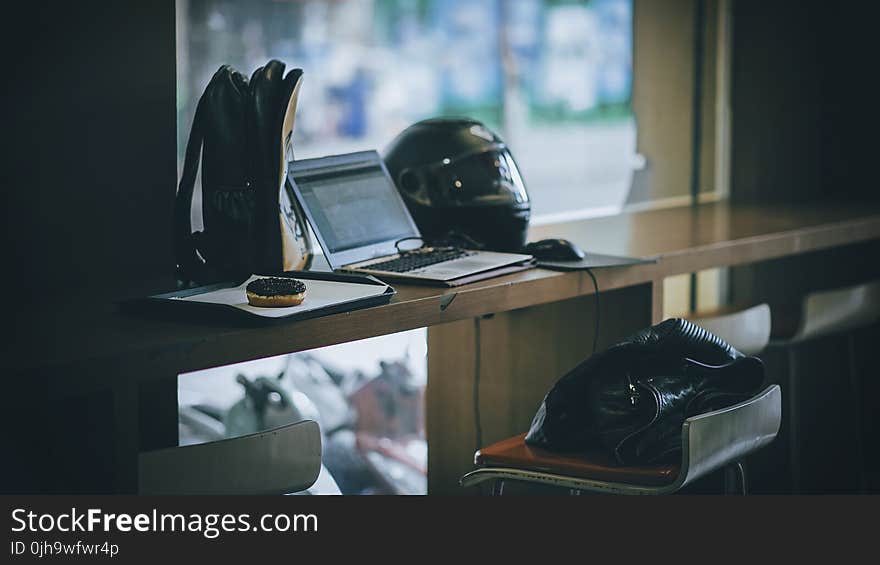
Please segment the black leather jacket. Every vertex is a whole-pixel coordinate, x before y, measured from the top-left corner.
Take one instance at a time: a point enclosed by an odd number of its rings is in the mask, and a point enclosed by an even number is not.
[[[618,344],[585,360],[560,379],[545,397],[534,419],[526,438],[528,444],[558,451],[581,451],[599,448],[609,451],[621,465],[669,460],[680,452],[682,423],[688,417],[734,404],[749,398],[757,392],[764,379],[762,363],[757,358],[745,356],[720,338],[684,319],[670,319],[641,331]]]

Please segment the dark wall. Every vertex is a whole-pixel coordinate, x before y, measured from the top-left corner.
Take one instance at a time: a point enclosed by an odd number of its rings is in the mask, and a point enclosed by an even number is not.
[[[877,9],[867,2],[817,2],[767,2],[736,0],[734,5],[732,201],[742,203],[795,204],[818,201],[851,205],[880,199],[876,174],[877,125],[874,80],[876,69]],[[854,409],[858,404],[858,389],[850,388],[852,382],[875,383],[872,372],[858,369],[850,376],[851,364],[870,357],[863,334],[876,340],[876,327],[855,332],[852,344],[843,335],[829,336],[791,349],[771,347],[762,354],[769,382],[780,383],[785,404],[781,433],[773,445],[748,462],[752,492],[858,493],[860,462],[856,445],[862,423],[854,419]],[[774,327],[796,328],[803,297],[810,292],[848,286],[880,278],[879,243],[875,241],[730,268],[730,298],[733,304],[770,303]]]
[[[820,199],[879,199],[873,163],[877,132],[875,103],[870,85],[874,83],[878,10],[872,3],[851,1],[841,2],[762,2],[754,0],[739,0],[734,3],[732,186],[731,195],[734,202],[795,202]]]
[[[878,9],[864,2],[760,2],[753,0],[738,0],[734,2],[732,201],[740,203],[774,203],[795,204],[819,200],[846,203],[880,200],[876,174],[877,114],[871,85],[874,81]],[[864,261],[876,255],[876,245],[871,244],[731,269],[731,299],[739,304],[760,301],[798,303],[805,292],[848,285],[878,276],[874,261]]]
[[[15,286],[30,295],[44,295],[47,288],[73,296],[98,289],[108,298],[131,295],[157,284],[159,278],[170,283],[173,270],[170,221],[176,182],[176,154],[174,0],[146,2],[85,1],[46,4],[42,2],[25,3],[7,23],[3,40],[7,63],[4,89],[5,135],[3,139],[3,182],[6,217],[7,272],[27,272],[29,284]],[[5,290],[9,290],[9,277],[3,277]]]

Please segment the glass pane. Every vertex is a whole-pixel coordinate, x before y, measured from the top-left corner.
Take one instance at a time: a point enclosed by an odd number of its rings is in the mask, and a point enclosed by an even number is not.
[[[636,160],[636,128],[630,105],[632,85],[632,0],[523,0],[468,2],[461,0],[320,0],[300,2],[207,0],[178,1],[179,128],[181,160],[196,100],[219,65],[228,63],[247,75],[273,57],[305,70],[294,137],[297,159],[367,149],[383,149],[403,128],[420,119],[441,115],[464,115],[479,119],[501,134],[517,158],[533,201],[533,213],[538,221],[588,209],[611,214],[626,201]]]
[[[311,494],[427,494],[427,446],[425,436],[424,398],[426,381],[426,331],[421,329],[293,354],[179,375],[180,444],[185,445],[244,435],[307,419],[317,421],[322,432],[323,467],[317,483],[307,491]]]

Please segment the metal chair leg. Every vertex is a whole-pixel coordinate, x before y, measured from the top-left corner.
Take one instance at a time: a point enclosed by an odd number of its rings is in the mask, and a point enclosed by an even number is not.
[[[493,496],[501,496],[503,493],[504,483],[504,479],[497,479],[492,482],[491,493],[489,493]]]
[[[801,494],[801,461],[799,413],[799,389],[797,363],[794,346],[788,346],[788,388],[786,392],[788,413],[788,455],[790,488],[792,494]]]
[[[724,495],[744,495],[748,494],[747,479],[745,468],[741,460],[727,465],[724,469]]]
[[[741,487],[740,494],[744,496],[749,494],[748,485],[747,473],[744,461],[737,461],[736,466],[738,470],[738,473]]]
[[[847,337],[848,360],[851,394],[854,401],[852,410],[855,424],[853,432],[855,436],[855,452],[854,456],[859,486],[859,493],[867,492],[867,476],[865,470],[865,452],[863,432],[863,424],[861,406],[862,401],[860,376],[858,368],[856,353],[855,333],[851,331]]]

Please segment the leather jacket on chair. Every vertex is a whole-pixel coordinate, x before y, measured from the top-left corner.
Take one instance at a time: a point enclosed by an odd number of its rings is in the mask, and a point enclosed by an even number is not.
[[[558,451],[584,451],[598,448],[608,452],[621,464],[647,463],[668,460],[680,454],[682,424],[686,418],[747,400],[757,392],[764,380],[763,365],[759,359],[745,356],[720,338],[684,319],[669,319],[659,324],[641,331],[618,344],[585,360],[560,379],[545,397],[534,419],[526,438],[528,444]]]

